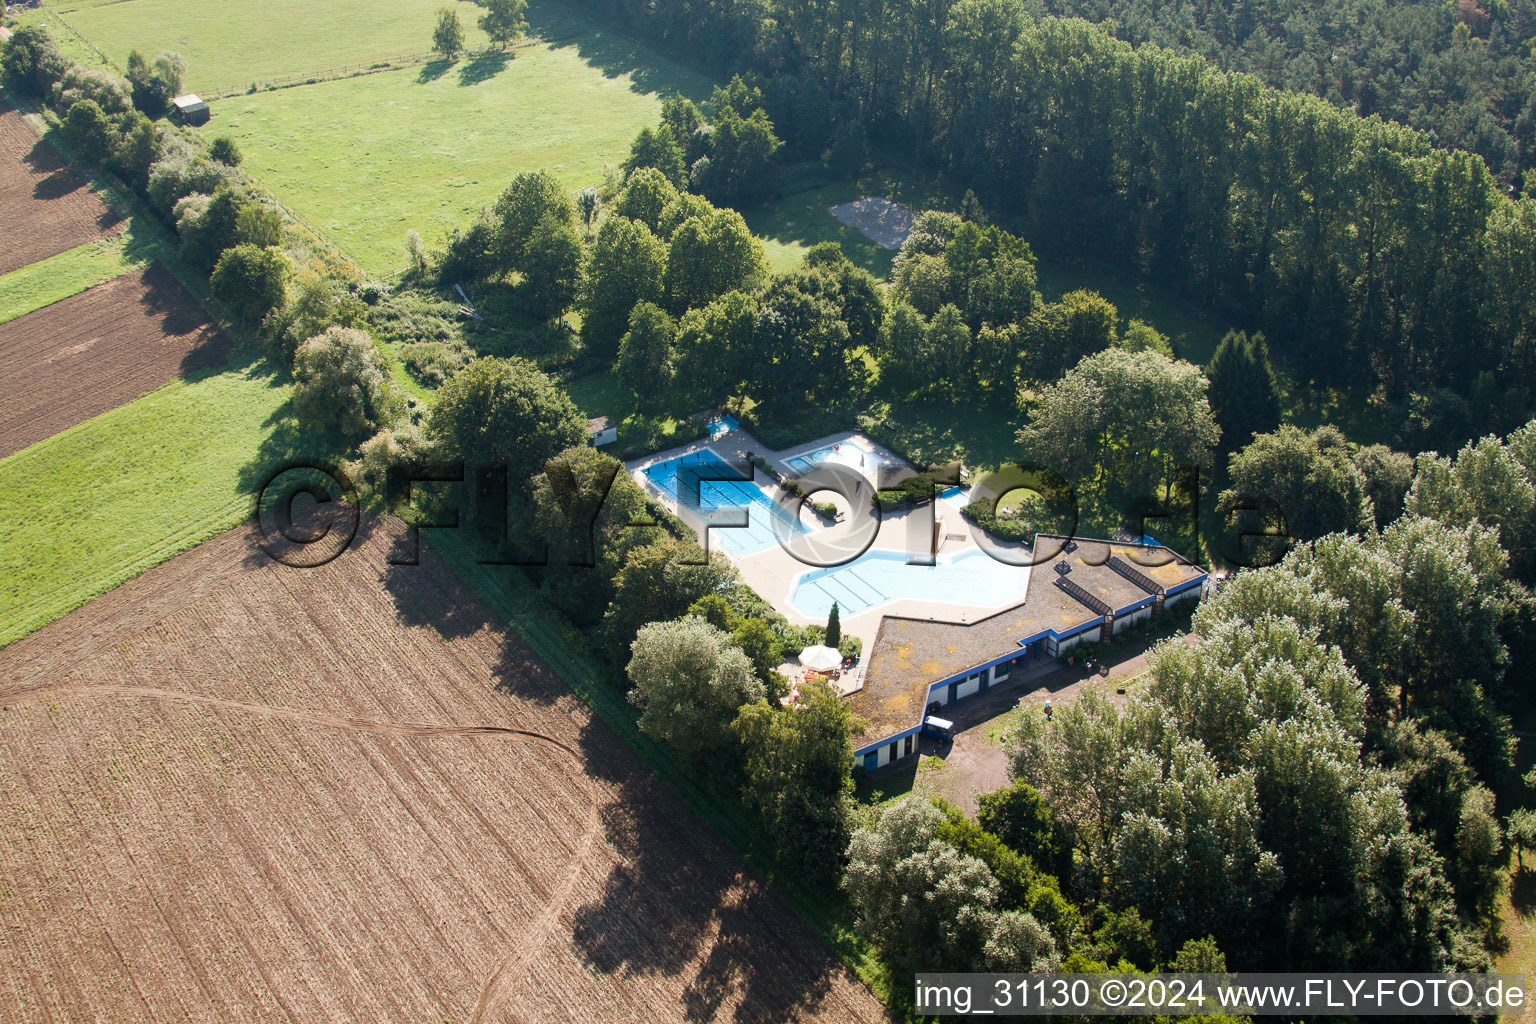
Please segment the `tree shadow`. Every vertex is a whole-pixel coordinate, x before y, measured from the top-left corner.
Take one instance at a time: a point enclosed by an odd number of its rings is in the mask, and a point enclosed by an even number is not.
[[[602,721],[593,719],[584,730],[581,743],[589,774],[617,784],[617,795],[598,812],[614,862],[596,897],[574,911],[573,945],[590,970],[609,975],[678,977],[692,975],[683,992],[684,1019],[690,1022],[721,1020],[721,1009],[728,1000],[739,1003],[733,1018],[739,1021],[781,1021],[795,1017],[797,1009],[815,1009],[831,990],[832,977],[843,967],[783,901],[745,868],[739,856],[630,754]]]
[[[502,693],[546,705],[556,700],[558,680],[551,680],[549,671],[537,660],[519,636],[453,570],[424,535],[398,516],[390,516],[389,544],[381,546],[382,571],[381,578],[402,623],[413,626],[429,626],[446,639],[463,639],[490,628],[503,637],[492,677],[493,687]]]
[[[422,65],[418,73],[417,80],[418,84],[427,84],[442,78],[453,67],[454,61],[443,58],[437,58]]]
[[[1509,890],[1511,906],[1520,917],[1525,918],[1536,912],[1536,870],[1518,866],[1510,875]]]
[[[153,263],[136,277],[142,289],[138,302],[150,316],[159,318],[158,327],[168,338],[195,336],[193,343],[180,362],[179,375],[188,381],[202,379],[226,367],[236,349],[232,340],[211,321],[202,307],[160,263]]]
[[[546,41],[552,49],[575,45],[580,59],[609,78],[630,76],[632,92],[669,95],[680,94],[702,104],[709,99],[710,87],[704,78],[674,64],[642,44],[576,14],[551,4],[531,3],[525,14],[530,36]]]
[[[496,51],[488,50],[482,52],[465,63],[459,70],[459,85],[464,86],[473,86],[489,80],[504,70],[512,58],[512,54],[507,51]]]

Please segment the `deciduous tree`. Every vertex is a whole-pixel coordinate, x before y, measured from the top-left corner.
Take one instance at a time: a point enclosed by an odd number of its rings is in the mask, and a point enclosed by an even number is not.
[[[801,685],[799,700],[788,708],[763,700],[743,707],[732,726],[742,746],[744,784],[742,801],[757,814],[763,833],[771,838],[778,859],[816,882],[834,882],[839,876],[852,829],[852,735],[860,726],[843,699],[825,683],[813,682]]]
[[[371,338],[361,330],[333,327],[301,344],[295,355],[293,405],[294,413],[305,426],[322,431],[335,430],[344,436],[354,438],[371,433],[386,425],[393,412],[394,397],[383,361]]]
[[[701,619],[686,617],[680,620],[653,622],[638,629],[626,671],[634,687],[629,697],[641,710],[639,725],[644,732],[690,754],[722,750],[732,738],[730,726],[744,706],[763,700],[765,690],[748,659],[725,634]]]
[[[612,359],[616,354],[634,305],[642,301],[658,303],[663,299],[668,247],[643,224],[626,218],[616,212],[604,221],[588,254],[582,297],[583,312],[582,339],[588,350],[601,359]]]
[[[511,43],[516,41],[528,28],[524,16],[526,8],[526,0],[481,0],[485,10],[478,23],[490,40],[503,50]]]
[[[432,50],[447,60],[454,61],[464,48],[465,40],[462,24],[456,11],[447,8],[439,9],[436,25],[433,33]]]
[[[642,405],[649,405],[670,385],[675,374],[674,342],[677,331],[676,322],[661,308],[649,302],[641,301],[631,311],[628,330],[621,340],[617,364],[620,377],[635,394]]]
[[[510,486],[518,493],[525,493],[548,459],[565,449],[586,440],[585,420],[567,395],[533,363],[520,357],[502,358],[485,357],[468,364],[439,389],[428,423],[430,435],[450,454],[480,467],[507,467]]]

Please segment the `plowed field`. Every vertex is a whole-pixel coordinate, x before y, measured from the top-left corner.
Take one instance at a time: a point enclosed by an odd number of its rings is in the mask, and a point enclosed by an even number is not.
[[[634,1021],[882,1021],[883,1010],[822,946],[460,582],[425,548],[420,566],[386,566],[398,526],[365,518],[359,539],[334,563],[310,571],[277,566],[258,552],[246,527],[222,534],[0,652],[0,1021]]]
[[[7,397],[0,409],[0,457],[4,457],[53,434],[156,389],[181,374],[220,366],[228,357],[228,345],[197,304],[166,270],[154,266],[144,271],[127,274],[0,326],[0,394]]]
[[[85,179],[67,165],[52,146],[40,139],[14,108],[0,100],[0,210],[4,211],[4,232],[0,239],[0,275],[65,251],[121,228],[123,223],[89,187]]]

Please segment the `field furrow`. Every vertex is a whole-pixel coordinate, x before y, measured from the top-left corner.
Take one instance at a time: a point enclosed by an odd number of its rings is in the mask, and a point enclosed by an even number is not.
[[[385,564],[399,524],[368,518],[353,549],[322,569],[294,570],[264,560],[245,527],[222,535],[0,652],[0,910],[0,959],[12,977],[0,989],[0,1018],[8,1021],[512,1021],[883,1020],[881,1006],[529,653],[427,549],[416,568]]]

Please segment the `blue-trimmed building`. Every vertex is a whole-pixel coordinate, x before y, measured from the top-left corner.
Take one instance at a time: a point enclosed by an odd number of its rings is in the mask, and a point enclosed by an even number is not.
[[[1104,640],[1160,614],[1165,607],[1200,596],[1208,573],[1167,547],[1039,535],[1034,546],[1038,556],[1022,604],[970,624],[889,615],[882,620],[867,661],[861,688],[849,696],[852,711],[871,724],[856,740],[855,761],[872,770],[918,753],[917,737],[930,704],[947,705],[979,694],[1019,672],[1056,658],[1085,640]]]

